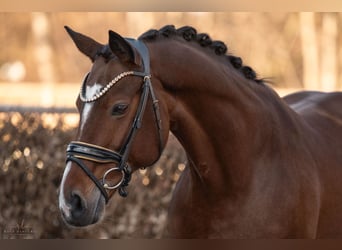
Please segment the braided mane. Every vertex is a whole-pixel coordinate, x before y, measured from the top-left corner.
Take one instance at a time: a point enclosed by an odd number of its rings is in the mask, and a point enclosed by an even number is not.
[[[184,38],[184,40],[189,41],[195,41],[199,43],[203,47],[208,47],[214,50],[215,54],[219,56],[226,56],[228,60],[235,69],[242,73],[245,78],[252,80],[259,84],[263,83],[263,79],[258,79],[255,71],[251,67],[244,65],[242,59],[238,57],[231,55],[225,55],[228,50],[227,46],[221,41],[212,40],[208,34],[204,33],[197,33],[196,29],[190,26],[186,26],[176,29],[174,25],[167,25],[160,29],[161,30],[152,29],[142,34],[138,39],[143,40],[154,40],[161,36],[164,37],[180,36]]]

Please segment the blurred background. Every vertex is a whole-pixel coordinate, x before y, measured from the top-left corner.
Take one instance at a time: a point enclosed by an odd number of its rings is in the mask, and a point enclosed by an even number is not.
[[[116,196],[108,207],[105,219],[101,224],[84,229],[72,229],[67,227],[61,219],[57,207],[57,191],[64,167],[66,145],[73,137],[78,121],[74,103],[83,77],[91,66],[90,60],[79,52],[62,27],[66,25],[103,43],[107,43],[109,28],[126,37],[137,37],[148,29],[161,27],[167,24],[173,24],[177,27],[188,25],[195,27],[198,32],[208,33],[214,40],[222,40],[227,44],[229,52],[242,58],[246,64],[254,68],[260,77],[269,79],[273,82],[272,86],[281,96],[300,89],[331,91],[342,89],[342,37],[339,31],[342,27],[342,13],[257,13],[237,12],[223,13],[149,12],[87,13],[59,13],[22,12],[18,13],[0,13],[0,198],[0,238],[158,238],[162,236],[172,190],[186,163],[185,155],[175,138],[171,136],[168,146],[160,160],[153,167],[135,174],[130,186],[130,194],[126,200]]]

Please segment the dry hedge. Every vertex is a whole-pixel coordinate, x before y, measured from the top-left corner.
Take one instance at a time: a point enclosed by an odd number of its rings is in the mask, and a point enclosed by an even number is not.
[[[125,199],[118,196],[113,197],[106,209],[106,215],[103,221],[96,225],[81,229],[67,227],[59,214],[57,194],[59,185],[65,165],[65,153],[66,145],[72,140],[76,128],[68,126],[66,122],[67,114],[60,114],[13,112],[10,113],[0,113],[0,234],[0,238],[157,238],[162,237],[167,213],[167,208],[170,200],[173,187],[185,165],[185,154],[174,137],[170,137],[168,145],[160,159],[155,165],[143,171],[138,171],[134,174],[129,187],[129,196]]]

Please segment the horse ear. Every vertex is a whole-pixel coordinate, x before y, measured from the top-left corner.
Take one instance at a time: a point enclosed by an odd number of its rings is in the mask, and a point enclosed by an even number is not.
[[[115,32],[111,30],[109,30],[109,46],[112,52],[118,57],[120,61],[125,62],[134,63],[132,64],[137,64],[137,55],[135,50],[125,39]]]
[[[79,50],[84,54],[90,58],[92,62],[94,62],[96,55],[101,49],[104,45],[97,42],[91,38],[80,33],[74,31],[70,28],[68,26],[64,26],[67,32],[70,36]]]

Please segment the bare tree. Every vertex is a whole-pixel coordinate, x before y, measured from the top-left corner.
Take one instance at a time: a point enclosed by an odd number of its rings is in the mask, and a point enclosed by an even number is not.
[[[337,13],[324,13],[322,16],[322,23],[321,46],[321,89],[325,91],[334,91],[337,87],[337,43],[338,39],[337,34],[338,34],[337,29]]]
[[[53,62],[53,51],[52,46],[49,40],[49,30],[51,30],[50,23],[49,19],[46,13],[39,12],[35,12],[31,14],[32,24],[32,31],[34,44],[33,53],[34,58],[37,66],[37,70],[38,76],[42,85],[42,91],[41,104],[45,106],[52,106],[54,103],[54,97],[53,92],[55,81],[55,74]]]
[[[318,52],[318,43],[316,34],[315,19],[315,13],[303,12],[300,15],[301,40],[303,63],[303,82],[304,88],[309,89],[319,89],[319,79],[320,81],[319,75]]]

